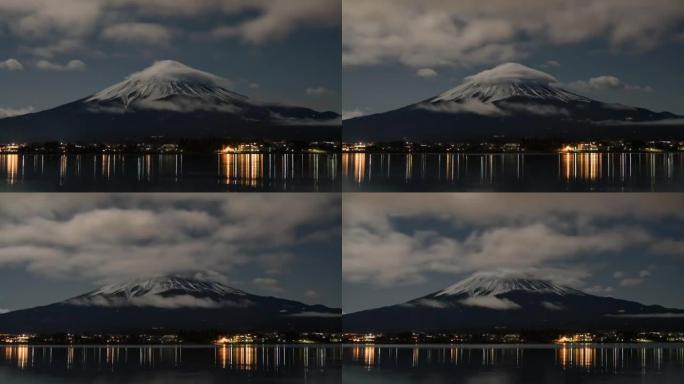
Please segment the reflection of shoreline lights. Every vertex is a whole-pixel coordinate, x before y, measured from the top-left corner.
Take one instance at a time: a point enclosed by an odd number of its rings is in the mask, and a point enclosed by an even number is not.
[[[257,186],[259,181],[263,178],[264,172],[264,167],[263,154],[219,154],[219,173],[224,184],[241,185],[253,187]]]
[[[4,169],[6,176],[6,180],[7,184],[12,185],[16,184],[18,180],[19,170],[19,154],[2,154],[0,157],[0,169]]]

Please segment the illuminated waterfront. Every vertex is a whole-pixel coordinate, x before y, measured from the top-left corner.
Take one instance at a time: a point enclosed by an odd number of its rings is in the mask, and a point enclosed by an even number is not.
[[[341,348],[336,346],[316,345],[309,346],[289,345],[244,345],[203,346],[46,346],[12,345],[0,346],[0,382],[35,383],[48,376],[60,383],[83,382],[148,382],[153,381],[173,383],[210,382],[248,382],[255,383],[270,382],[275,379],[285,382],[340,383]]]
[[[68,154],[60,155],[38,154],[0,154],[0,191],[240,191],[280,191],[284,192],[335,191],[340,190],[339,171],[339,156],[334,154],[253,154],[224,153],[207,155],[173,154]]]
[[[343,190],[350,191],[549,191],[684,191],[684,153],[589,153],[565,152],[549,154],[499,153],[467,154],[463,153],[346,153],[342,154],[342,168]]]
[[[405,383],[432,382],[437,383],[466,382],[543,383],[551,382],[652,383],[679,383],[684,372],[684,344],[565,344],[563,345],[426,345],[422,346],[400,345],[346,345],[343,354],[343,383]]]

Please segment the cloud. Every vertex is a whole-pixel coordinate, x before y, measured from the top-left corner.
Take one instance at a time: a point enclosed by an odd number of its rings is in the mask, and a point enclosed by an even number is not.
[[[620,89],[630,91],[635,91],[652,92],[653,88],[649,86],[643,86],[628,84],[617,77],[612,75],[601,75],[603,76],[593,77],[587,81],[581,80],[569,83],[566,85],[569,87],[579,91],[608,90],[613,90]]]
[[[542,301],[542,303],[541,303],[543,307],[549,310],[558,311],[566,309],[561,305],[559,304],[546,301]]]
[[[561,65],[558,61],[554,60],[549,60],[539,66],[542,68],[556,68],[561,66]]]
[[[41,58],[51,59],[57,55],[59,55],[79,51],[83,51],[85,50],[83,41],[79,38],[64,38],[46,45],[34,47],[21,47],[22,50]]]
[[[10,309],[0,308],[0,314],[2,314],[7,313],[13,311]]]
[[[416,301],[409,304],[410,305],[414,305],[412,304],[434,308],[447,308],[449,304],[442,301],[430,299],[421,299]]]
[[[317,86],[313,87],[307,87],[305,91],[307,95],[314,95],[314,96],[326,94],[328,91],[325,87],[321,86]]]
[[[363,116],[365,115],[365,112],[359,109],[355,109],[351,110],[343,110],[342,113],[342,119],[345,120],[351,119]]]
[[[72,60],[65,64],[64,65],[46,60],[41,60],[36,63],[36,67],[39,69],[49,71],[57,71],[61,72],[72,71],[82,71],[86,69],[86,65],[83,61],[79,60]]]
[[[666,240],[652,245],[651,252],[656,253],[660,253],[676,255],[680,256],[684,255],[684,240]],[[684,118],[679,123],[684,125]]]
[[[522,307],[514,302],[507,299],[501,299],[494,296],[475,296],[473,297],[469,297],[459,302],[464,305],[484,308],[496,310],[516,310]]]
[[[280,286],[278,280],[271,278],[265,278],[262,277],[258,278],[252,279],[252,283],[262,289],[267,290],[273,292],[281,292],[284,290]]]
[[[614,278],[619,280],[619,285],[623,287],[631,287],[641,285],[645,279],[652,275],[649,270],[641,270],[637,275],[631,276],[621,271],[618,271],[613,274]]]
[[[267,196],[263,195],[237,196],[230,199],[220,195],[191,196],[187,195],[59,195],[18,195],[11,196],[13,204],[0,204],[0,267],[14,266],[39,275],[57,279],[80,279],[92,282],[114,282],[134,278],[200,271],[228,274],[247,265],[266,271],[282,271],[292,264],[294,247],[326,240],[339,224],[339,201],[333,196],[308,196],[305,200],[297,195]]]
[[[258,89],[260,88],[260,84],[256,83],[250,83],[249,86],[249,88],[254,89]]]
[[[416,71],[416,75],[422,78],[426,78],[427,79],[436,77],[438,74],[434,69],[428,68],[421,68]]]
[[[543,1],[527,0],[512,2],[505,0],[489,0],[484,7],[481,1],[472,0],[458,1],[436,0],[413,1],[403,0],[344,0],[342,4],[343,30],[343,65],[372,65],[395,62],[415,68],[442,66],[467,66],[502,62],[526,57],[533,49],[542,45],[561,45],[578,43],[596,39],[607,41],[613,49],[644,50],[653,48],[666,38],[676,34],[677,28],[684,18],[684,10],[678,0],[657,0],[650,2],[645,12],[641,0],[608,0],[600,1],[582,0],[571,2],[560,0]]]
[[[497,84],[503,81],[529,81],[544,84],[556,83],[557,79],[548,73],[531,68],[515,62],[507,62],[496,66],[493,68],[484,70],[476,74],[465,77],[464,81],[482,84]]]
[[[311,299],[318,298],[319,296],[318,292],[312,289],[309,289],[305,291],[305,295],[306,297]]]
[[[431,194],[392,196],[380,194],[345,195],[343,203],[343,279],[351,283],[364,283],[382,287],[421,284],[434,273],[455,275],[504,268],[520,271],[535,270],[537,276],[553,276],[568,282],[572,276],[575,286],[582,286],[582,280],[587,277],[586,267],[577,262],[588,254],[598,257],[615,256],[626,250],[640,247],[646,249],[668,238],[652,232],[650,224],[667,217],[680,221],[684,219],[682,202],[673,195],[653,197],[645,196],[594,196],[590,199],[569,195],[529,196],[510,194],[495,197],[479,194],[461,194],[454,196]],[[406,227],[405,222],[423,223]],[[608,219],[613,225],[605,225]]]
[[[597,295],[605,296],[610,294],[614,291],[613,287],[607,286],[598,285],[594,285],[585,289],[586,292]]]
[[[14,71],[23,70],[24,66],[17,60],[13,58],[9,58],[9,59],[0,62],[0,70],[5,70]]]
[[[650,121],[637,121],[615,120],[606,120],[594,122],[595,124],[602,125],[615,125],[638,126],[680,126],[684,125],[684,119],[680,118],[675,118],[673,119],[666,119]]]
[[[627,318],[684,318],[684,313],[656,313],[654,314],[609,314],[604,316],[610,317]]]
[[[8,31],[23,40],[42,40],[85,39],[95,34],[105,33],[109,37],[135,43],[132,36],[140,36],[147,41],[167,39],[167,35],[160,29],[144,25],[157,20],[160,24],[175,22],[179,19],[194,20],[200,17],[206,17],[211,20],[210,28],[215,36],[237,38],[252,44],[260,44],[282,38],[299,29],[309,27],[326,27],[339,25],[341,21],[340,0],[298,0],[294,2],[275,0],[217,0],[195,1],[159,0],[59,0],[2,0],[0,4],[0,24],[5,25]],[[228,16],[235,21],[218,23],[214,21],[216,15]],[[130,32],[118,26],[124,20],[134,28]],[[135,20],[145,20],[145,24]],[[106,32],[111,27],[115,29]]]
[[[569,116],[570,113],[567,109],[550,105],[530,103],[518,103],[503,101],[499,105],[508,109],[521,112],[543,116],[552,116],[556,115],[565,116]]]
[[[160,24],[152,23],[131,22],[129,23],[124,23],[108,26],[103,30],[102,34],[103,38],[114,41],[132,44],[155,45],[169,45],[173,37],[173,32],[169,29]]]
[[[494,103],[485,103],[476,99],[469,99],[463,102],[439,103],[434,104],[432,103],[422,103],[416,106],[416,108],[423,109],[434,112],[447,113],[470,113],[488,116],[503,116],[508,114],[507,112],[499,108]]]
[[[6,108],[0,107],[0,118],[4,118],[9,117],[18,116],[34,112],[34,107],[30,106],[26,107],[20,108]]]
[[[84,298],[77,298],[69,300],[68,303],[73,305],[88,306],[123,307],[127,306],[150,307],[171,309],[178,308],[209,308],[232,307],[245,307],[252,304],[246,300],[240,302],[236,302],[223,300],[219,301],[208,298],[200,298],[189,295],[161,296],[162,295],[144,295],[144,296],[125,298],[116,298],[114,299],[101,296],[97,296]]]
[[[303,317],[324,318],[336,318],[341,317],[341,313],[319,312],[315,312],[309,311],[311,312],[302,312],[286,315],[289,317]]]
[[[338,25],[341,21],[340,0],[303,0],[291,1],[269,0],[233,1],[223,1],[223,8],[225,12],[233,13],[240,11],[257,11],[258,16],[236,25],[216,27],[213,31],[214,35],[220,37],[238,37],[247,42],[257,44],[279,39],[287,35],[295,29],[303,27],[322,27]]]

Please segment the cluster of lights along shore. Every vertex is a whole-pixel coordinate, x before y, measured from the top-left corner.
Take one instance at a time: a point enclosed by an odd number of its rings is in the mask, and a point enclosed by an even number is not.
[[[380,142],[364,142],[342,143],[342,153],[393,152],[411,153],[416,152],[432,152],[436,153],[453,152],[461,152],[465,153],[472,152],[484,153],[517,152],[579,153],[602,152],[646,152],[650,153],[671,152],[684,152],[684,141],[668,140],[646,141],[635,141],[614,140],[606,141],[568,142],[563,143],[549,142],[523,142],[511,141],[489,142],[460,142],[456,143],[399,141],[390,143]]]
[[[177,154],[187,152],[230,154],[255,153],[301,153],[322,154],[339,152],[340,146],[338,142],[332,141],[315,141],[309,142],[289,141],[259,142],[252,141],[248,142],[234,142],[223,144],[199,142],[168,142],[161,140],[156,140],[151,142],[127,143],[70,143],[62,142],[40,143],[0,143],[0,154],[37,153],[55,153],[59,154],[78,153],[144,153]]]

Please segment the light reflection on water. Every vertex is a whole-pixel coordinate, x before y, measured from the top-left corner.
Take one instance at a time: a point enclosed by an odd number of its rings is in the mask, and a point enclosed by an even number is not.
[[[529,190],[552,191],[575,190],[684,190],[684,153],[570,153],[548,154],[499,153],[481,154],[445,153],[389,154],[343,153],[342,158],[342,175],[345,190],[470,190]]]
[[[198,367],[202,369],[221,369],[235,371],[245,371],[276,372],[280,369],[295,368],[322,370],[337,365],[341,359],[340,347],[328,346],[248,345],[230,345],[203,347],[173,346],[39,346],[20,345],[0,346],[0,366],[11,366],[20,370],[43,368],[73,370],[98,368],[112,371],[136,369],[175,368]]]
[[[99,190],[103,191],[114,190],[128,191],[147,190],[215,191],[234,190],[296,191],[330,191],[339,190],[338,172],[340,156],[333,154],[229,154],[205,155],[161,154],[93,154],[71,155],[9,154],[0,154],[0,190],[45,190]]]
[[[659,372],[666,367],[670,370],[677,367],[684,375],[684,345],[660,344],[653,345],[601,344],[568,344],[559,346],[551,345],[529,346],[528,345],[512,346],[483,345],[479,346],[387,346],[365,345],[344,346],[344,365],[361,366],[367,370],[394,368],[426,369],[441,366],[456,367],[497,368],[501,367],[522,368],[527,365],[541,364],[564,370],[583,370],[589,372],[617,372],[629,369],[636,369],[645,372]]]

